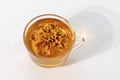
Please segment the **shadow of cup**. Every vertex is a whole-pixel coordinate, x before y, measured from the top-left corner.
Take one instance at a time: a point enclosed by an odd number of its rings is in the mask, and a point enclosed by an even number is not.
[[[77,13],[77,14],[68,19],[70,20],[69,21],[73,24],[71,25],[75,28],[75,32],[77,32],[77,34],[82,34],[80,35],[85,34],[86,36],[86,41],[84,45],[80,48],[77,50],[72,52],[71,56],[67,64],[72,64],[80,61],[91,57],[105,52],[111,49],[112,48],[113,48],[119,44],[120,40],[119,33],[120,35],[120,30],[119,26],[120,26],[119,22],[120,20],[118,16],[116,14],[109,10],[104,8],[96,7],[91,7],[93,8],[89,8]]]

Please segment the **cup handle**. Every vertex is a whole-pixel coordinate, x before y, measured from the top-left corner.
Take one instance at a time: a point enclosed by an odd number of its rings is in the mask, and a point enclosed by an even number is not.
[[[84,37],[80,36],[82,35],[77,34],[76,37],[75,44],[73,48],[73,50],[75,50],[81,47],[85,41]]]

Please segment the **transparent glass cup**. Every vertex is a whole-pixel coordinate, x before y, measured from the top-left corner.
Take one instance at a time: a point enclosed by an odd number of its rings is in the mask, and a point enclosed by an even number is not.
[[[79,35],[76,35],[74,30],[70,23],[64,18],[60,16],[53,14],[44,14],[39,16],[38,16],[29,21],[24,30],[23,37],[24,43],[33,62],[34,62],[38,65],[45,67],[53,67],[61,65],[66,62],[67,59],[71,51],[76,49],[80,47],[83,43],[85,41],[84,38]]]

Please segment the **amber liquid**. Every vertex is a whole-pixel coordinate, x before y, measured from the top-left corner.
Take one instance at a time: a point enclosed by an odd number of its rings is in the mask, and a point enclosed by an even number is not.
[[[45,59],[45,58],[49,58],[50,59],[59,57],[63,56],[67,54],[71,51],[74,41],[74,35],[69,26],[65,24],[65,23],[57,19],[49,18],[44,18],[46,19],[42,19],[35,22],[30,26],[26,34],[25,39],[26,45],[30,52],[32,52],[32,54],[38,57],[41,57]]]

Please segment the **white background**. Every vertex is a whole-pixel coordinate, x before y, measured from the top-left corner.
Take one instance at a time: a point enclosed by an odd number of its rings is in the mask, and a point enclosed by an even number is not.
[[[120,80],[120,36],[119,38],[120,32],[120,1],[118,0],[0,0],[0,80]],[[34,64],[29,57],[25,48],[22,37],[25,26],[29,20],[41,14],[47,14],[49,13],[57,14],[61,16],[62,16],[70,21],[73,26],[79,33],[80,34],[85,34],[86,36],[86,41],[84,45],[79,49],[75,51],[71,52],[71,54],[68,60],[65,65],[59,67],[51,68],[46,68],[40,67]]]

